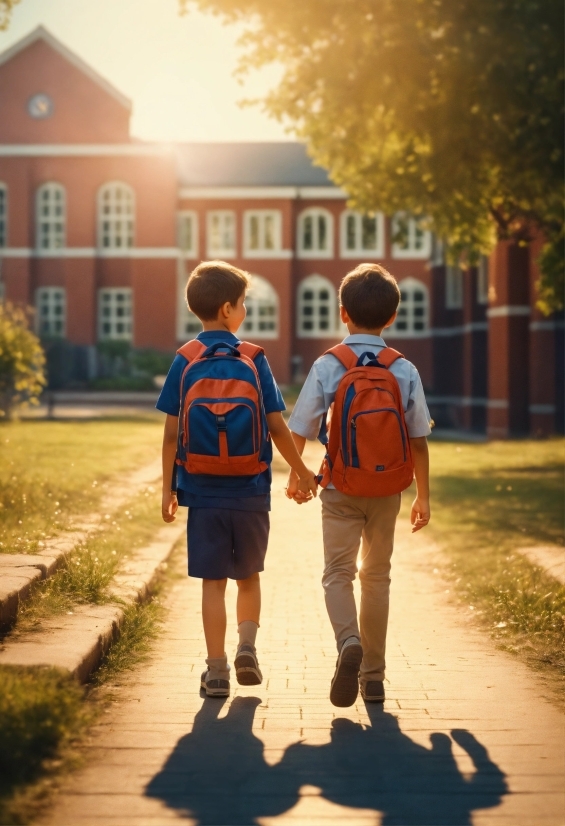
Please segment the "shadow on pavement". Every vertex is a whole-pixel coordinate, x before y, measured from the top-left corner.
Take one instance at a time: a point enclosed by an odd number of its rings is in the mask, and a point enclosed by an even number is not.
[[[298,742],[288,747],[279,763],[270,767],[264,760],[262,741],[252,733],[253,718],[260,699],[236,697],[224,719],[217,719],[224,702],[207,698],[196,716],[193,731],[181,738],[162,769],[146,787],[146,795],[159,799],[182,815],[193,818],[202,826],[252,826],[260,818],[280,815],[292,808],[299,800],[301,786],[308,785],[319,787],[325,800],[344,806],[380,812],[382,826],[471,826],[473,811],[498,806],[507,790],[504,774],[490,759],[486,750],[469,731],[452,730],[451,737],[470,755],[475,771],[468,777],[461,774],[454,759],[451,738],[442,733],[430,734],[431,748],[422,747],[401,732],[396,718],[378,706],[367,707],[371,725],[367,727],[344,718],[332,720],[330,742],[319,747]]]

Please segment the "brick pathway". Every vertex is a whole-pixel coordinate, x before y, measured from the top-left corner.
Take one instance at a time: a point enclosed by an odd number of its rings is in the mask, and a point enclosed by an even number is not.
[[[88,765],[69,780],[45,822],[57,826],[158,826],[180,819],[188,824],[277,826],[281,824],[451,826],[498,824],[512,826],[556,826],[565,822],[563,738],[565,716],[544,698],[544,684],[522,665],[493,647],[487,637],[469,624],[469,613],[450,603],[445,584],[432,572],[438,561],[437,553],[424,533],[411,538],[406,524],[399,525],[393,571],[392,611],[389,635],[387,700],[384,706],[367,707],[361,700],[352,709],[337,710],[327,700],[336,655],[320,587],[321,549],[318,504],[299,508],[278,492],[273,496],[272,537],[264,583],[263,625],[258,643],[265,684],[252,690],[235,686],[228,702],[200,698],[197,687],[205,655],[199,618],[200,582],[183,578],[175,584],[169,598],[170,614],[156,655],[117,690],[117,703],[92,735]],[[228,653],[233,654],[236,636],[234,619],[229,626]]]

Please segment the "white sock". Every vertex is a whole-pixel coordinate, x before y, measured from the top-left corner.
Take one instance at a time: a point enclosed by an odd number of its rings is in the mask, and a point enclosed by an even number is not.
[[[205,662],[208,666],[209,670],[209,674],[208,679],[220,679],[229,680],[230,672],[230,667],[227,661],[227,657],[224,653],[224,656],[219,658],[207,658]]]
[[[239,646],[245,643],[251,645],[254,649],[257,633],[259,626],[256,622],[247,620],[238,624],[239,642]]]

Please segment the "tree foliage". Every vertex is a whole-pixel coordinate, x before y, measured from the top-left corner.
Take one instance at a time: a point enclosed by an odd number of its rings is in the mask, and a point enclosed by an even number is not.
[[[547,309],[562,306],[563,220],[563,3],[559,0],[288,0],[179,0],[186,11],[193,3],[232,22],[245,22],[243,71],[277,61],[285,68],[281,83],[264,100],[265,111],[290,124],[298,136],[306,140],[314,160],[328,169],[333,180],[347,191],[354,206],[364,210],[407,210],[426,218],[430,227],[447,242],[452,258],[474,261],[481,252],[489,252],[497,238],[512,238],[523,244],[541,229],[548,243],[542,255],[541,297]]]
[[[30,403],[35,404],[46,382],[44,374],[45,357],[39,339],[28,329],[28,316],[23,309],[8,304],[0,305],[0,417],[11,418],[19,407]]]
[[[0,0],[0,31],[7,29],[10,21],[12,9],[20,0]]]

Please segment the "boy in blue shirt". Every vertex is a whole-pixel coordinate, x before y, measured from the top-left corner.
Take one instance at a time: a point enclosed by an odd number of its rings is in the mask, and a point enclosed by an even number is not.
[[[162,516],[165,522],[174,522],[179,505],[188,507],[189,575],[203,580],[202,614],[207,650],[207,670],[202,674],[201,685],[208,696],[227,696],[229,692],[229,668],[225,651],[226,614],[225,591],[228,578],[235,579],[238,587],[237,608],[239,643],[235,659],[236,676],[240,684],[256,685],[262,682],[255,646],[261,603],[259,572],[263,571],[269,532],[271,467],[253,476],[198,474],[189,473],[182,465],[175,466],[181,398],[181,378],[188,362],[178,353],[170,369],[156,407],[167,415],[164,428]],[[202,262],[192,273],[187,284],[187,302],[190,309],[202,322],[203,330],[196,339],[208,347],[220,343],[236,347],[241,343],[235,334],[245,319],[245,294],[249,284],[248,274],[231,265],[220,261]],[[316,495],[315,473],[307,469],[298,453],[282,414],[286,406],[262,351],[254,360],[259,380],[268,429],[275,445],[296,474],[298,488],[306,500]],[[171,484],[176,466],[176,486]]]

